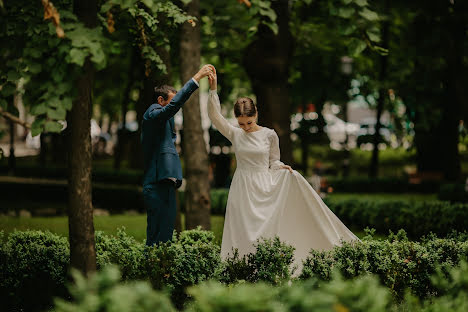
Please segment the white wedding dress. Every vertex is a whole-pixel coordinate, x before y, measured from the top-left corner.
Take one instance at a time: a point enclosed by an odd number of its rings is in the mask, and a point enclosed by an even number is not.
[[[234,174],[228,196],[221,250],[221,257],[225,258],[232,254],[233,248],[237,248],[241,256],[256,250],[253,245],[260,237],[269,238],[279,236],[280,240],[295,247],[295,264],[301,269],[301,260],[305,259],[311,249],[322,250],[330,250],[336,245],[340,245],[341,240],[350,241],[358,239],[336,216],[324,203],[320,197],[303,177],[296,170],[292,173],[288,170],[279,168],[284,164],[280,161],[279,139],[275,131],[264,127],[254,132],[247,132],[230,124],[221,114],[219,98],[216,92],[210,89],[208,103],[208,114],[215,127],[232,143],[237,163],[237,168]]]

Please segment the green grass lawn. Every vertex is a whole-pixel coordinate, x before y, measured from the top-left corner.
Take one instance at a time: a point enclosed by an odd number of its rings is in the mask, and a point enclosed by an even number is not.
[[[15,230],[48,230],[59,235],[68,237],[68,218],[64,216],[54,217],[12,217],[2,216],[0,219],[0,230],[7,234]],[[140,241],[146,239],[146,215],[113,215],[109,216],[94,216],[95,230],[103,231],[107,234],[116,234],[118,228],[124,226],[128,234]],[[216,236],[216,241],[221,244],[224,217],[220,216],[211,216],[212,230]],[[184,215],[182,215],[182,224],[184,224]]]
[[[66,216],[50,217],[14,217],[0,216],[0,231],[4,231],[7,234],[15,230],[25,230],[29,229],[36,230],[49,230],[60,235],[68,237],[68,219]],[[141,241],[145,239],[146,235],[146,215],[125,215],[95,216],[94,221],[96,230],[104,231],[107,234],[115,234],[118,228],[124,226],[128,234]],[[377,200],[386,199],[423,201],[436,199],[436,194],[377,194],[361,194],[357,195],[352,193],[337,193],[329,195],[330,200],[350,199],[357,198],[362,199]],[[56,203],[47,203],[16,200],[7,202],[1,200],[0,205],[7,205],[13,210],[33,206],[37,209],[52,208],[66,204]],[[224,220],[224,216],[211,216],[212,231],[215,233],[217,243],[221,243]],[[364,229],[352,229],[355,234],[360,237],[364,236]],[[182,224],[184,224],[184,215],[182,215]],[[375,236],[379,239],[383,236]]]
[[[14,217],[0,216],[0,231],[3,231],[6,235],[16,230],[48,230],[62,236],[68,237],[68,218],[64,216],[56,217]],[[94,217],[95,230],[99,230],[111,235],[116,234],[118,229],[124,226],[128,234],[136,238],[137,240],[142,241],[146,238],[146,215],[112,215],[110,216],[98,216]],[[215,235],[217,244],[221,244],[224,221],[224,216],[212,216],[211,219],[212,230]],[[365,235],[364,231],[359,229],[353,230],[354,233],[361,238]],[[383,238],[385,237],[376,235],[376,238]],[[182,225],[184,221],[184,215],[182,215]]]

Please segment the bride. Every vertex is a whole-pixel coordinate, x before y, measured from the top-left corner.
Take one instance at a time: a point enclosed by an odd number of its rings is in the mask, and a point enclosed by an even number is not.
[[[252,99],[244,97],[237,100],[234,107],[234,112],[240,128],[232,126],[221,114],[219,98],[217,94],[217,79],[214,66],[212,75],[208,76],[210,85],[208,104],[208,115],[215,127],[231,142],[235,152],[237,168],[234,174],[228,196],[221,250],[221,258],[227,258],[236,247],[241,256],[255,251],[253,244],[260,238],[271,238],[278,235],[280,240],[295,247],[295,262],[301,269],[301,260],[305,259],[311,249],[328,250],[342,241],[359,240],[336,216],[324,203],[320,197],[300,174],[280,161],[279,139],[275,131],[257,124],[257,109]]]

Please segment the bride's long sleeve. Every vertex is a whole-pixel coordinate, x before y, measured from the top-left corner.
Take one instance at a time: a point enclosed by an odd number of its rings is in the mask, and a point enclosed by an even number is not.
[[[270,136],[269,135],[270,142],[270,146],[269,165],[270,169],[275,169],[273,170],[281,169],[281,166],[285,164],[284,163],[280,161],[280,155],[279,140],[278,136],[274,130],[272,130]]]
[[[216,90],[209,90],[208,107],[208,115],[213,124],[221,133],[225,137],[232,142],[232,137],[235,127],[233,126],[222,116],[221,111],[220,101]]]

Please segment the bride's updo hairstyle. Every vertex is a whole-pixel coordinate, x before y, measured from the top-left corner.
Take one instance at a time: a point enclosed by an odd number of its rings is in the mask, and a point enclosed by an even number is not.
[[[238,99],[237,98],[236,104],[235,102],[234,109],[235,117],[253,117],[257,114],[257,110],[256,106],[251,98],[246,97],[242,97]]]

